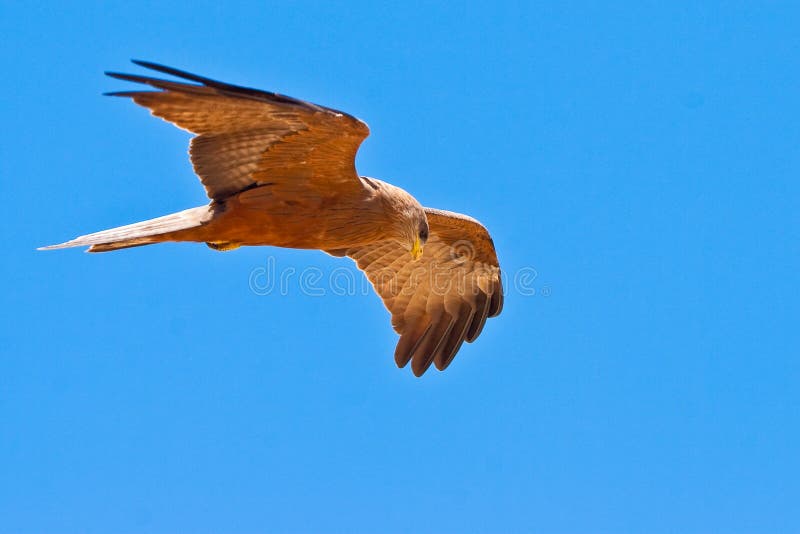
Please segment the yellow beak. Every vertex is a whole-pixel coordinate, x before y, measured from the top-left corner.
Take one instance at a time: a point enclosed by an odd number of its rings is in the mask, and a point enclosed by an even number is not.
[[[423,246],[418,236],[415,241],[411,250],[411,255],[413,260],[416,261],[420,259],[423,253]]]

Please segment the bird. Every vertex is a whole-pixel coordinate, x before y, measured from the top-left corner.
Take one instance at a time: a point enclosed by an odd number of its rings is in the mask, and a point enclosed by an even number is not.
[[[470,216],[422,206],[409,192],[387,182],[357,174],[355,155],[370,131],[366,124],[350,114],[280,94],[226,83],[148,61],[132,60],[134,64],[172,79],[106,71],[111,78],[147,86],[105,95],[128,98],[149,110],[151,114],[193,134],[189,152],[191,163],[210,200],[209,204],[141,222],[88,234],[41,250],[88,246],[88,252],[104,252],[165,242],[198,242],[218,251],[229,251],[242,246],[269,246],[302,249],[318,249],[337,257],[349,257],[363,271],[390,314],[392,327],[399,336],[394,355],[398,368],[410,363],[413,374],[419,378],[432,364],[440,371],[448,367],[464,341],[472,342],[479,336],[488,317],[499,316],[503,306],[503,283],[495,246],[486,227]]]

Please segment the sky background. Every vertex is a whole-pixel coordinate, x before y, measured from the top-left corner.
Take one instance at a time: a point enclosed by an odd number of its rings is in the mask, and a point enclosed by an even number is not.
[[[0,533],[451,532],[800,533],[800,342],[799,331],[800,8],[796,2],[695,2],[435,4],[331,3],[140,2],[76,4],[1,2],[0,190],[4,210],[0,342]],[[432,369],[420,380],[393,365],[395,335],[380,301],[372,294],[312,296],[293,278],[283,293],[254,291],[250,280],[272,262],[276,270],[316,268],[327,274],[350,263],[319,252],[253,248],[221,253],[194,244],[170,244],[92,256],[78,250],[35,252],[35,247],[206,203],[186,157],[188,136],[127,101],[99,95],[132,86],[102,76],[104,70],[142,72],[129,58],[161,62],[221,80],[277,91],[347,111],[365,120],[373,130],[358,156],[358,171],[405,187],[425,205],[467,213],[481,220],[492,232],[507,284],[506,308],[443,374]]]

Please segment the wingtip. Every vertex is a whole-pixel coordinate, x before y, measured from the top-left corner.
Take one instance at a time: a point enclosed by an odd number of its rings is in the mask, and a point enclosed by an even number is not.
[[[150,61],[132,58],[130,61],[134,64],[145,68],[163,67],[164,66]]]
[[[107,92],[102,93],[102,96],[121,97],[132,97],[137,95],[143,92],[149,92],[147,91],[113,91]]]
[[[208,78],[179,69],[154,62],[136,59],[131,59],[131,62],[141,67],[172,76],[210,86],[225,86],[229,85]]]
[[[114,71],[104,71],[104,75],[117,79],[126,80],[126,78],[131,75],[128,75],[120,72]]]
[[[420,378],[426,373],[433,363],[434,358],[432,354],[424,358],[412,359],[411,366],[412,372],[416,378]]]

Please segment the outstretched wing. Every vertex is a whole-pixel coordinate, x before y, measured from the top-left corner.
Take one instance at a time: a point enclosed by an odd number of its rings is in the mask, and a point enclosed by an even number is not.
[[[444,370],[452,360],[464,341],[471,342],[478,337],[488,317],[496,316],[502,311],[503,293],[500,269],[493,243],[486,229],[477,221],[464,215],[426,208],[430,234],[421,259],[414,262],[407,251],[396,243],[387,241],[345,251],[365,273],[392,316],[392,325],[400,335],[395,354],[396,363],[401,368],[411,361],[414,374],[420,377],[433,362],[438,370]]]
[[[260,184],[289,184],[293,187],[356,187],[355,155],[361,143],[370,133],[365,123],[345,113],[274,93],[227,84],[150,62],[133,60],[138,65],[197,83],[176,82],[136,75],[107,72],[109,76],[150,86],[158,91],[126,91],[107,93],[112,96],[130,97],[137,103],[151,110],[152,114],[196,134],[190,145],[190,155],[194,168],[211,199],[222,200],[249,187]]]

